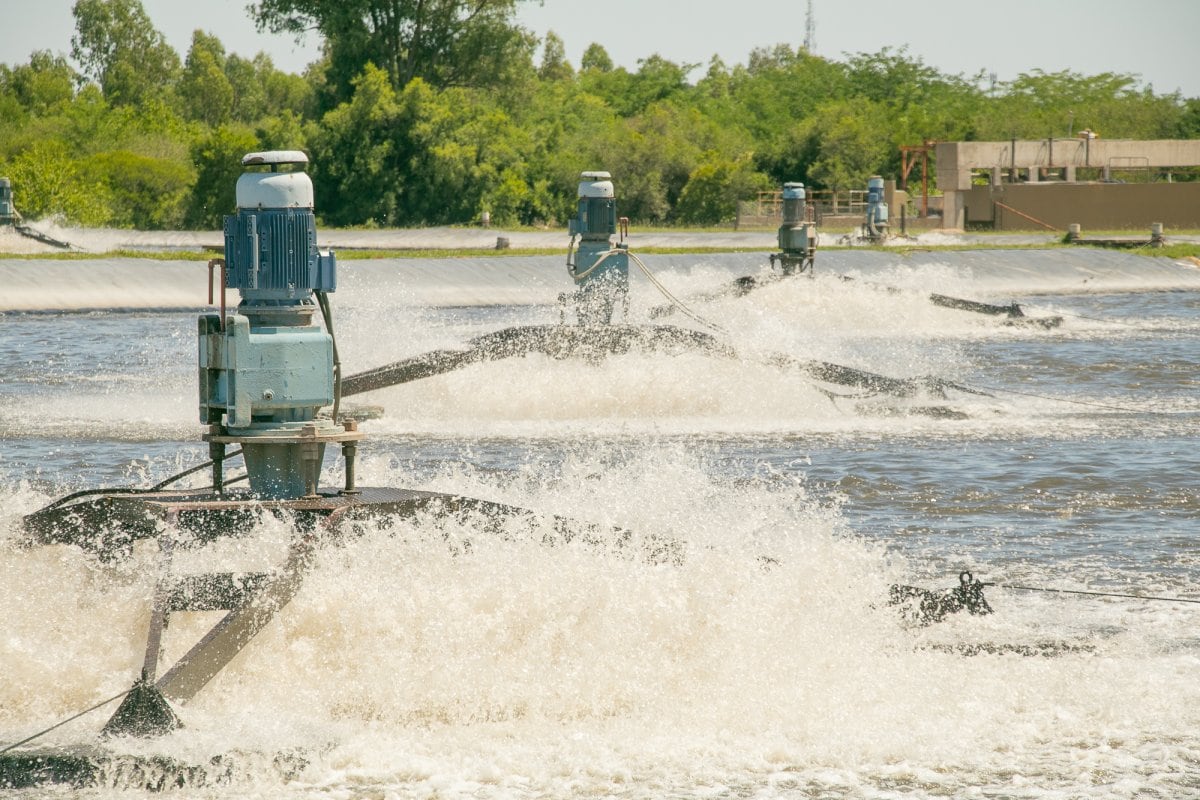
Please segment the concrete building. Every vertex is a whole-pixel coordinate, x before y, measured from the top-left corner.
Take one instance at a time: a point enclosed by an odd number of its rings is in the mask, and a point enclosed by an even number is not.
[[[1200,228],[1200,181],[1173,182],[1170,171],[1187,171],[1192,178],[1200,164],[1200,140],[1103,140],[1086,133],[1077,138],[988,142],[948,142],[935,145],[937,185],[943,193],[943,227],[961,229],[972,223],[992,224],[998,230],[1047,228],[1064,231],[1073,222],[1087,229],[1144,228],[1157,221],[1169,228]]]

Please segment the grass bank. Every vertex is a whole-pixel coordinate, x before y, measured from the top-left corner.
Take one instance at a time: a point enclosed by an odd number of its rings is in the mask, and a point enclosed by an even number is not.
[[[399,259],[514,258],[536,256],[566,256],[564,247],[541,248],[383,249],[336,249],[337,258],[341,261],[372,259]],[[171,261],[204,262],[221,255],[217,250],[143,249],[117,249],[105,252],[60,251],[33,253],[0,253],[0,259],[24,259],[69,261],[114,258]],[[990,236],[972,236],[973,241],[950,245],[896,244],[886,246],[874,245],[852,245],[854,249],[875,249],[899,254],[930,251],[966,251],[986,249],[1041,250],[1064,248],[1108,249],[1094,245],[1048,242],[1029,244],[1014,244],[990,241]],[[774,252],[774,247],[637,247],[636,253],[655,255],[704,254],[750,252]],[[1144,246],[1125,249],[1136,254],[1174,259],[1200,259],[1200,242],[1171,242],[1161,247]],[[1133,237],[1133,232],[1113,232],[1112,237]],[[846,249],[840,245],[821,249]]]
[[[499,250],[491,248],[433,249],[335,249],[338,261],[374,259],[395,259],[440,258],[445,259],[491,257],[507,258],[537,256],[565,256],[566,246],[554,248],[511,248]],[[120,249],[104,252],[89,252],[67,251],[26,254],[12,253],[0,253],[0,259],[12,259],[59,260],[63,261],[120,258],[134,258],[167,261],[205,262],[222,254],[214,251],[185,251],[177,250]],[[659,247],[636,248],[638,254],[699,254],[741,252],[771,252],[774,248],[686,247],[673,248]]]

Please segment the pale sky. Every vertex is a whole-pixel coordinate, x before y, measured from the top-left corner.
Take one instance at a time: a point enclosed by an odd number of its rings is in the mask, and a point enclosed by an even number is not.
[[[849,54],[907,46],[909,54],[948,74],[994,73],[1002,82],[1038,68],[1050,72],[1068,69],[1090,75],[1107,71],[1137,74],[1159,94],[1179,90],[1187,97],[1200,97],[1200,0],[999,0],[990,3],[977,0],[812,0],[816,24],[815,53],[839,61]],[[745,63],[751,49],[783,43],[796,47],[805,39],[806,0],[546,0],[524,0],[518,21],[539,35],[553,29],[565,42],[568,58],[576,67],[585,48],[594,41],[603,45],[616,63],[635,71],[639,59],[656,53],[674,62],[706,64],[715,53],[730,65]],[[249,57],[261,50],[270,54],[279,68],[299,73],[314,58],[320,43],[315,35],[299,46],[289,37],[258,33],[245,9],[249,0],[142,0],[156,26],[184,58],[196,27],[216,34],[230,51]],[[74,24],[69,0],[0,0],[0,63],[25,63],[36,48],[69,55]]]

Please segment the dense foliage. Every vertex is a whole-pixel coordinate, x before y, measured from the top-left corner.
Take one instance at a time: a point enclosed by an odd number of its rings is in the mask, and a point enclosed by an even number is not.
[[[562,40],[550,33],[541,44],[512,21],[518,0],[260,0],[249,12],[261,28],[283,31],[319,30],[325,44],[303,76],[280,72],[264,54],[249,58],[227,52],[216,36],[198,30],[182,60],[153,26],[139,0],[77,0],[70,56],[36,51],[25,64],[0,65],[0,173],[12,178],[18,206],[28,217],[56,215],[74,223],[155,229],[216,227],[231,209],[241,153],[259,149],[302,149],[310,154],[320,214],[326,224],[397,226],[468,223],[487,211],[498,225],[561,223],[572,211],[577,174],[584,169],[609,169],[619,182],[622,213],[644,223],[718,224],[733,218],[738,200],[793,179],[817,188],[860,188],[870,174],[898,176],[901,146],[930,141],[1061,137],[1088,128],[1110,138],[1200,138],[1200,99],[1158,94],[1131,75],[1029,72],[1008,83],[942,73],[900,49],[832,61],[783,44],[753,51],[743,66],[678,64],[649,54],[634,72],[615,65],[601,43],[590,45],[577,68],[566,60]]]

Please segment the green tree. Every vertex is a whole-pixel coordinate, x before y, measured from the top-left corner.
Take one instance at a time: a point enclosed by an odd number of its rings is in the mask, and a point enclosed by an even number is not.
[[[176,106],[156,99],[147,100],[140,106],[110,105],[94,83],[81,88],[74,100],[58,114],[44,120],[42,135],[60,138],[67,143],[76,157],[84,158],[112,150],[126,150],[150,157],[172,160],[181,164],[188,164],[190,143],[196,133],[195,126],[180,117]]]
[[[66,222],[93,226],[106,224],[110,217],[110,196],[106,186],[98,181],[89,182],[83,179],[80,162],[72,158],[65,143],[60,140],[40,140],[12,159],[3,171],[10,177],[19,194],[19,208],[25,216],[36,219],[51,216],[61,216]]]
[[[608,169],[618,183],[623,214],[641,222],[660,222],[668,219],[692,173],[703,160],[706,151],[728,152],[725,133],[705,119],[698,110],[669,102],[655,103],[641,115],[619,122],[610,129],[591,132],[589,143],[580,145],[580,152],[588,155],[589,168]]]
[[[89,83],[80,89],[71,103],[62,109],[54,123],[57,136],[65,141],[74,152],[81,154],[89,154],[98,150],[113,146],[113,142],[124,135],[116,116],[97,85]]]
[[[513,64],[531,60],[535,37],[512,22],[518,0],[260,0],[251,7],[260,29],[292,33],[302,38],[308,30],[317,29],[325,40],[329,59],[327,71],[336,102],[349,99],[355,80],[369,62],[384,70],[396,91],[418,77],[434,87],[465,86],[501,86],[508,80]]]
[[[178,92],[185,117],[213,126],[224,124],[230,120],[234,97],[234,88],[225,73],[226,56],[223,45],[216,36],[195,30],[178,88]]]
[[[265,81],[265,64],[231,54],[226,63],[226,74],[233,89],[233,116],[238,122],[252,123],[271,113],[268,103]]]
[[[539,213],[541,199],[534,181],[529,176],[526,158],[533,148],[528,131],[518,127],[507,113],[490,102],[480,90],[453,89],[439,94],[416,80],[398,98],[403,112],[398,128],[404,132],[397,148],[408,155],[403,180],[410,185],[400,208],[401,218],[413,223],[462,223],[477,218],[487,202],[496,222],[526,222]]]
[[[276,69],[270,57],[261,52],[252,59],[226,53],[223,46],[215,36],[196,30],[178,90],[187,117],[214,126],[233,121],[252,124],[283,113],[305,116],[313,114],[313,85],[303,77],[286,73]]]
[[[614,64],[606,49],[598,43],[592,42],[585,50],[581,59],[580,69],[585,71],[608,72],[614,68]]]
[[[537,74],[540,80],[547,81],[570,80],[574,75],[574,71],[566,57],[564,41],[553,31],[548,31],[544,41],[542,60]]]
[[[926,100],[944,86],[946,79],[938,70],[925,64],[920,58],[909,57],[905,47],[896,50],[887,46],[875,54],[860,53],[852,55],[847,62],[847,86],[849,95],[870,100],[877,103],[889,103],[899,107],[905,107]]]
[[[11,71],[6,64],[0,64],[0,162],[4,161],[7,155],[14,150],[14,139],[19,137],[21,131],[26,130],[29,113],[19,98],[11,83]]]
[[[1182,109],[1179,124],[1173,138],[1194,139],[1200,139],[1200,97],[1186,100]]]
[[[531,206],[525,208],[520,221],[527,223],[556,221],[560,223],[575,213],[577,184],[580,172],[591,169],[613,168],[613,151],[626,128],[625,124],[603,100],[584,91],[576,82],[539,82],[535,91],[523,107],[508,110],[514,121],[525,134],[528,145],[522,148],[526,161],[525,180],[531,191]]]
[[[623,68],[604,70],[589,68],[580,73],[580,84],[584,90],[601,98],[623,117],[635,117],[654,103],[683,95],[688,88],[687,75],[696,65],[674,63],[656,54],[639,61],[639,70],[635,73],[630,73]]]
[[[711,225],[735,219],[738,200],[753,197],[757,191],[769,188],[770,182],[767,176],[754,168],[754,162],[751,152],[733,158],[715,151],[709,151],[704,154],[702,162],[691,172],[674,208],[674,216],[678,221],[691,224]]]
[[[306,119],[315,117],[315,89],[313,82],[302,76],[285,72],[275,67],[269,56],[261,52],[254,59],[255,69],[265,95],[265,106],[259,120],[264,115],[270,116],[289,115]]]
[[[674,97],[683,93],[688,89],[687,76],[698,65],[694,64],[677,64],[655,54],[643,59],[639,59],[639,69],[630,86],[630,95],[625,102],[625,111],[630,114],[639,112],[654,103]]]
[[[786,45],[778,45],[772,48],[759,48],[752,51],[745,66],[733,69],[731,91],[756,136],[769,140],[814,113],[822,103],[847,97],[851,93],[844,65],[812,55],[802,48],[793,49]]]
[[[383,225],[396,225],[399,196],[405,189],[404,160],[398,152],[393,138],[400,114],[395,92],[386,73],[369,63],[365,71],[355,80],[352,100],[327,113],[309,138],[312,161],[312,175],[324,198],[320,206],[320,215],[332,225],[362,224],[368,221]]]
[[[294,150],[307,151],[307,136],[303,120],[296,114],[288,109],[272,116],[264,117],[255,128],[255,135],[261,148],[265,150]]]
[[[480,200],[481,208],[490,212],[494,223],[502,225],[523,224],[527,225],[542,223],[556,218],[558,203],[549,181],[544,179],[534,181],[532,185],[514,169],[504,169],[495,183],[484,192]]]
[[[835,102],[822,107],[811,121],[810,136],[816,139],[815,158],[807,171],[809,180],[818,185],[833,190],[840,190],[865,187],[868,177],[881,171],[890,154],[888,142],[879,135],[880,123],[887,117],[879,105],[866,100]]]
[[[976,137],[975,121],[986,100],[978,87],[983,77],[981,73],[968,79],[956,76],[949,76],[923,63],[921,59],[908,56],[904,47],[897,51],[885,48],[876,54],[855,54],[849,59],[847,74],[851,95],[869,101],[886,110],[886,134],[893,150],[888,166],[899,168],[899,145],[927,140],[968,140]]]
[[[77,31],[72,38],[72,56],[81,66],[85,75],[98,82],[110,103],[135,105],[150,97],[158,96],[174,82],[180,70],[179,57],[153,25],[139,0],[77,0],[73,8]]]
[[[354,98],[326,114],[307,138],[313,153],[313,176],[322,193],[323,217],[335,224],[414,225],[470,222],[486,208],[498,223],[533,221],[556,211],[550,183],[531,174],[529,155],[538,151],[529,128],[521,126],[484,91],[459,87],[439,90],[416,78],[397,94],[385,73],[371,64],[356,81]]]
[[[88,161],[82,171],[94,181],[107,186],[110,208],[109,224],[119,227],[146,230],[178,229],[185,223],[185,207],[193,183],[193,175],[187,166],[170,160],[150,157],[122,150],[100,153]]]
[[[137,0],[77,0],[74,50],[85,79],[81,85],[63,58],[35,52],[26,65],[0,66],[0,164],[20,169],[22,209],[81,221],[148,227],[185,225],[213,229],[232,208],[242,154],[262,148],[310,151],[320,213],[328,223],[396,225],[464,223],[486,209],[499,224],[559,223],[574,213],[576,184],[581,170],[607,169],[617,181],[621,213],[641,222],[718,223],[732,215],[735,202],[765,185],[796,179],[815,187],[861,188],[868,174],[896,175],[901,144],[937,140],[1064,136],[1088,127],[1110,138],[1200,137],[1200,105],[1175,94],[1159,95],[1129,75],[1032,72],[1001,84],[938,72],[900,49],[828,61],[786,44],[752,51],[744,66],[712,59],[695,85],[688,82],[693,66],[650,56],[633,71],[615,66],[601,44],[591,44],[573,75],[559,37],[547,35],[535,66],[534,39],[512,23],[516,0],[258,0],[253,11],[260,23],[328,31],[321,56],[301,76],[281,72],[261,53],[251,59],[229,54],[213,35],[195,34],[184,70],[175,78],[167,51]]]
[[[24,108],[34,114],[45,114],[70,101],[74,94],[75,73],[63,57],[54,55],[49,51],[43,50],[32,53],[28,64],[15,67],[5,75],[0,75],[0,85],[7,85]]]
[[[241,160],[245,153],[259,150],[259,142],[253,133],[240,127],[219,126],[196,143],[192,152],[192,159],[195,165],[196,177],[184,214],[185,226],[195,229],[221,229],[223,215],[234,213],[236,208],[235,183],[242,172]]]
[[[729,68],[719,56],[715,55],[710,59],[708,68],[704,77],[697,85],[698,99],[702,101],[717,100],[724,100],[731,97],[733,80]]]
[[[1158,96],[1148,87],[1142,88],[1136,75],[1109,73],[1087,76],[1071,71],[1048,73],[1034,69],[1003,86],[1004,92],[987,106],[979,121],[980,139],[1045,138],[1049,136],[1067,136],[1086,128],[1111,138],[1157,139],[1172,136],[1177,132],[1181,113],[1180,99],[1172,95]]]

